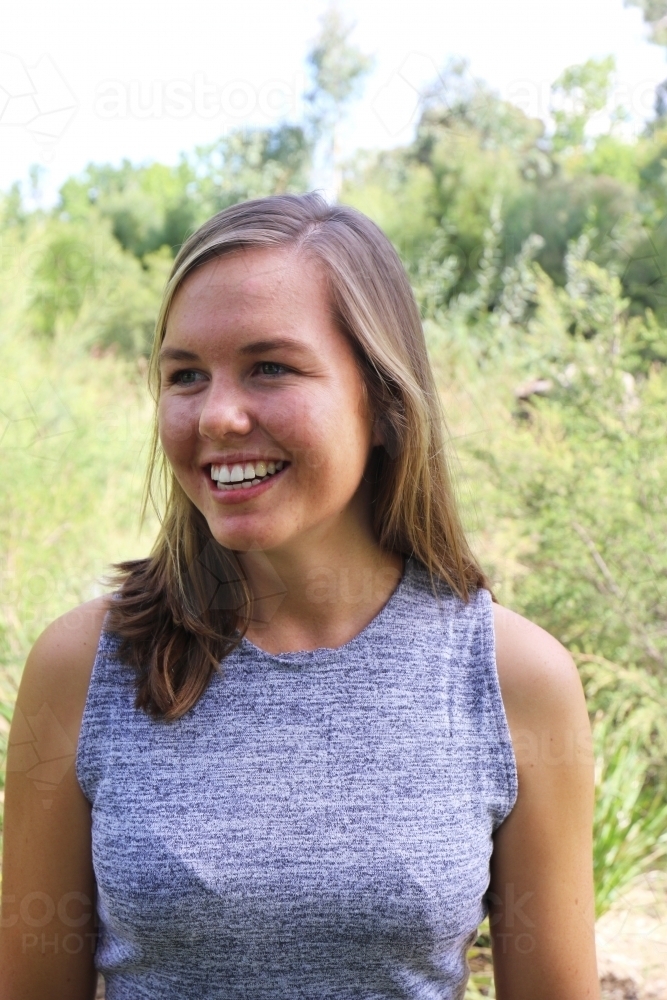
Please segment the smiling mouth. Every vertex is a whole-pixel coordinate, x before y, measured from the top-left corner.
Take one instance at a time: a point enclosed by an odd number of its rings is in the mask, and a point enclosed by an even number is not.
[[[230,465],[211,465],[210,470],[211,478],[222,491],[233,492],[248,489],[269,479],[291,463],[282,460],[275,461],[271,460],[265,461],[261,460],[256,462]]]

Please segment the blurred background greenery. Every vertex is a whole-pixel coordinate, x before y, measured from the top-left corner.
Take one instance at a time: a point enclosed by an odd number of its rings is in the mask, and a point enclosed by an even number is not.
[[[349,30],[333,8],[309,57],[311,85],[302,124],[230,132],[214,144],[183,155],[179,165],[93,165],[64,184],[55,208],[30,208],[19,184],[1,196],[0,357],[0,450],[4,471],[0,505],[0,731],[5,742],[24,659],[38,634],[55,616],[105,590],[100,578],[110,561],[146,555],[155,532],[155,519],[138,529],[138,514],[152,405],[144,381],[160,294],[174,254],[186,235],[211,214],[241,199],[278,192],[307,190],[315,155],[330,163],[339,201],[355,206],[377,221],[398,248],[416,290],[447,416],[455,471],[468,530],[500,601],[543,626],[568,647],[580,668],[593,726],[598,771],[594,865],[599,916],[637,874],[663,864],[667,851],[667,105],[666,88],[657,88],[655,116],[640,135],[624,134],[622,111],[608,115],[608,129],[591,137],[588,123],[610,101],[614,65],[612,57],[572,67],[553,83],[553,126],[550,131],[470,75],[464,62],[451,62],[423,98],[415,141],[404,147],[337,159],[336,129],[361,86],[370,61],[349,42]],[[667,4],[645,0],[658,45]],[[471,982],[470,996],[493,995],[482,974]]]

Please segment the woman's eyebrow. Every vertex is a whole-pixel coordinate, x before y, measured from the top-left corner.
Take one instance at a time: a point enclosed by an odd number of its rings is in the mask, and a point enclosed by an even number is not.
[[[163,347],[159,353],[159,363],[166,360],[185,361],[199,361],[201,360],[197,354],[191,351],[185,349],[179,348]]]
[[[256,341],[246,345],[239,349],[239,353],[244,355],[265,352],[273,350],[288,349],[297,351],[303,353],[310,353],[310,348],[300,340],[289,338],[275,338]]]
[[[302,353],[312,353],[310,348],[300,340],[289,338],[277,338],[255,341],[245,345],[239,349],[239,354],[246,355],[267,352],[273,350],[288,349]],[[183,348],[171,347],[163,347],[159,353],[159,363],[167,360],[199,362],[201,358],[194,352]]]

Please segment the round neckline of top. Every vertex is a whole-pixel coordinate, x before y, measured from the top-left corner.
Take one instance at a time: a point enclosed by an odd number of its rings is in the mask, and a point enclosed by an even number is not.
[[[292,665],[328,661],[346,654],[380,625],[401,597],[415,569],[415,560],[413,556],[405,555],[403,574],[396,587],[382,607],[360,632],[339,647],[321,647],[311,650],[301,650],[272,653],[257,646],[244,636],[240,641],[238,649],[250,655],[254,658],[272,662],[279,662]]]

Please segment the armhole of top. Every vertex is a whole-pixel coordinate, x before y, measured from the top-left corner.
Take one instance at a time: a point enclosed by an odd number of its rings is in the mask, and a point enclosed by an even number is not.
[[[103,619],[84,704],[75,756],[75,775],[78,783],[85,797],[92,803],[92,798],[85,777],[83,777],[84,757],[90,750],[90,741],[92,737],[91,726],[91,716],[104,663],[109,655],[109,638],[111,634],[107,628],[110,611],[108,610],[105,614]]]
[[[490,592],[484,588],[480,588],[483,594],[478,591],[478,601],[481,597],[483,602],[482,629],[482,641],[489,668],[486,672],[487,689],[494,709],[494,717],[498,742],[501,749],[503,758],[507,801],[504,809],[494,823],[494,832],[504,821],[515,806],[518,795],[518,771],[511,733],[504,705],[497,666],[493,603]]]

